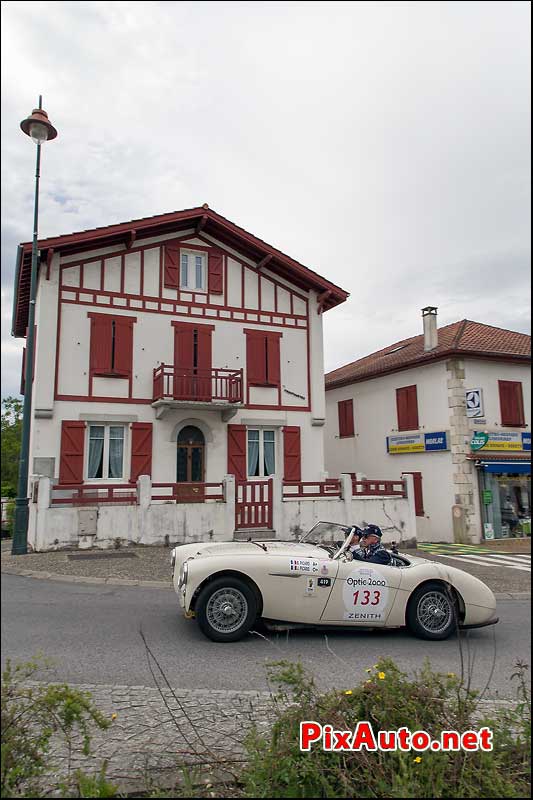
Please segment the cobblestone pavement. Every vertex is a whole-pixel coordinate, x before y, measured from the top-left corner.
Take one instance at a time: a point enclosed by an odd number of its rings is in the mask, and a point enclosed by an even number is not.
[[[236,691],[172,690],[165,687],[161,690],[142,686],[77,685],[73,688],[91,692],[93,702],[103,714],[109,717],[116,715],[109,729],[103,731],[95,730],[91,740],[91,753],[85,757],[81,751],[80,741],[73,740],[76,752],[70,757],[70,770],[80,769],[91,774],[100,771],[103,761],[107,762],[107,778],[124,790],[141,789],[153,784],[170,785],[176,777],[178,764],[197,765],[240,761],[243,757],[243,741],[255,725],[257,732],[265,732],[276,718],[277,708],[269,692]],[[69,766],[69,752],[64,742],[54,740],[50,758],[50,773],[42,786],[67,777]]]

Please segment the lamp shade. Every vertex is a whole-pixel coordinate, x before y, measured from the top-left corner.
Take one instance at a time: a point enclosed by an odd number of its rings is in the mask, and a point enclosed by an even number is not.
[[[32,138],[35,142],[39,144],[45,141],[53,139],[57,137],[57,131],[48,119],[47,113],[42,109],[34,109],[31,116],[27,118],[20,123],[20,127],[24,133]]]

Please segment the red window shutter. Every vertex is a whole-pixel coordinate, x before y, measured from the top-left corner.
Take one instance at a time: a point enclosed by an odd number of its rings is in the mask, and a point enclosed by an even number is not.
[[[210,250],[208,257],[208,292],[211,294],[223,294],[223,254],[217,251]]]
[[[180,273],[180,254],[179,245],[175,244],[166,244],[164,251],[164,283],[165,287],[178,289],[180,283],[179,279]]]
[[[246,426],[240,425],[228,425],[228,474],[233,474],[236,480],[246,480],[246,465],[247,461],[246,452]]]
[[[266,371],[266,346],[264,334],[259,331],[247,332],[246,360],[247,378],[249,385],[265,385],[267,380]]]
[[[425,515],[423,499],[422,482],[422,472],[408,472],[403,474],[409,474],[413,476],[414,488],[414,492],[415,512],[416,516],[423,516]]]
[[[111,372],[112,350],[112,316],[99,315],[91,317],[90,359],[90,372],[95,375],[106,375]]]
[[[287,481],[301,481],[301,434],[300,427],[296,426],[284,426],[283,431],[284,455],[284,479]]]
[[[280,382],[280,337],[277,335],[266,335],[267,347],[267,384],[270,385],[279,386]]]
[[[419,425],[417,398],[417,388],[415,384],[410,386],[403,387],[396,390],[397,411],[398,419],[398,428],[400,431],[405,430],[413,430],[418,429]]]
[[[81,421],[74,421],[62,420],[60,461],[59,472],[59,483],[64,484],[78,484],[83,482],[84,453],[85,431],[85,423]]]
[[[133,322],[119,317],[114,317],[115,329],[115,342],[114,365],[113,372],[123,376],[130,377],[132,373],[133,351]]]
[[[140,475],[151,475],[152,463],[152,439],[153,427],[152,423],[132,423],[131,428],[131,435],[132,439],[131,448],[131,471],[130,482],[136,482]]]
[[[343,400],[338,402],[339,434],[340,437],[353,437],[354,435],[353,399]]]
[[[498,381],[500,401],[501,417],[501,425],[509,425],[520,426],[525,424],[524,406],[523,399],[522,383],[514,381]]]

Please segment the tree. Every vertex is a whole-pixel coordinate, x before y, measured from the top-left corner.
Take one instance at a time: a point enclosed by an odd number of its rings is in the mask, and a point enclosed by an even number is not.
[[[22,400],[9,396],[1,400],[1,497],[16,497],[17,491],[22,425],[22,411],[23,405]]]

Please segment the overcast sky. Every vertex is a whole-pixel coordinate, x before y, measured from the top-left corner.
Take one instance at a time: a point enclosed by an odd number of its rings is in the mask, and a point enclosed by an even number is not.
[[[209,203],[210,207],[350,291],[349,301],[324,316],[326,371],[422,331],[421,307],[439,306],[439,325],[465,318],[530,333],[530,2],[9,2],[2,2],[2,396],[19,392],[21,341],[10,338],[14,266],[17,243],[31,240],[35,147],[18,126],[37,104],[38,94],[60,136],[43,147],[39,233],[45,237]]]

